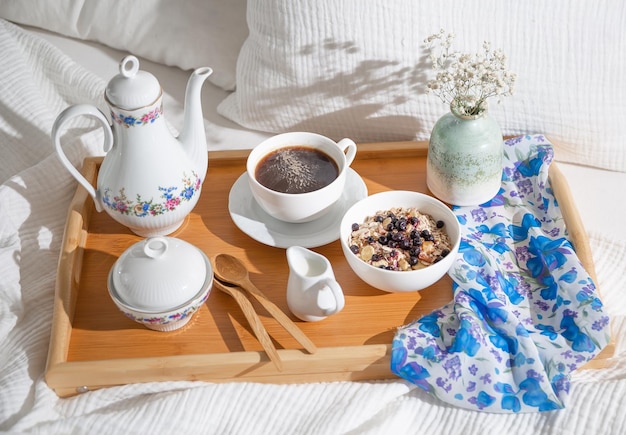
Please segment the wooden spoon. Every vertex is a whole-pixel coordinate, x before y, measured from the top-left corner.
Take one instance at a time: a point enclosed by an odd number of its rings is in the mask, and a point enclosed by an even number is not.
[[[227,286],[217,280],[214,279],[213,285],[222,291],[233,297],[240,307],[243,313],[259,341],[270,359],[280,372],[283,368],[282,361],[268,333],[254,309],[254,307],[239,287],[233,287]]]
[[[287,315],[259,289],[250,280],[248,271],[245,265],[237,258],[227,254],[218,254],[215,258],[214,262],[215,268],[214,273],[216,278],[227,283],[237,285],[244,289],[254,296],[273,317],[311,354],[317,352],[317,347]]]

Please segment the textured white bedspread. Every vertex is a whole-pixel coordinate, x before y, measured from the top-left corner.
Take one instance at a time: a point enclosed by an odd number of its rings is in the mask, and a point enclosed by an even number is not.
[[[601,200],[609,196],[593,191],[609,179],[624,186],[625,175],[578,167],[561,167],[574,177],[571,186],[589,232],[600,288],[611,318],[617,349],[607,368],[574,372],[569,403],[564,411],[515,415],[499,415],[467,411],[443,404],[416,387],[401,380],[283,385],[242,383],[216,384],[200,382],[177,382],[138,384],[104,389],[60,400],[43,379],[50,335],[56,269],[68,206],[77,185],[57,159],[50,138],[51,127],[58,113],[69,104],[90,102],[103,108],[102,79],[85,70],[48,43],[0,19],[0,218],[0,431],[12,433],[262,433],[281,434],[304,433],[378,433],[475,434],[492,433],[525,434],[533,433],[614,434],[626,432],[626,274],[626,238],[621,217],[612,215],[616,209],[624,210],[624,192],[617,192],[619,205]],[[65,149],[71,160],[78,165],[86,155],[101,154],[101,132],[85,121],[67,134],[72,138]],[[227,128],[221,128],[208,140],[213,148],[228,148]],[[246,146],[235,141],[232,148]]]

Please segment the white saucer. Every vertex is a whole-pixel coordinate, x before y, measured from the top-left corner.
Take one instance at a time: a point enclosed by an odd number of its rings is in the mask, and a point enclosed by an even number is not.
[[[339,225],[345,212],[356,202],[366,197],[368,193],[366,185],[360,176],[353,169],[349,168],[347,174],[345,187],[341,197],[326,214],[314,221],[303,223],[288,223],[269,216],[258,204],[254,198],[249,187],[247,173],[243,173],[232,186],[229,196],[229,212],[235,225],[254,240],[273,247],[286,248],[293,246],[299,246],[310,248],[321,246],[339,239],[340,230]]]

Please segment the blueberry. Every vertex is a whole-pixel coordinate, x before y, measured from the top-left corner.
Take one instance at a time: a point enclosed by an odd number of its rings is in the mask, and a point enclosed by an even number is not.
[[[438,220],[436,223],[436,227],[439,229],[443,228],[445,224],[442,220]]]
[[[389,252],[389,256],[392,258],[395,258],[398,254],[398,252],[394,250],[393,250]]]
[[[450,250],[448,249],[444,249],[441,254],[442,257],[444,257],[450,254]]]
[[[380,261],[381,259],[381,255],[376,253],[372,255],[371,260],[374,262]]]
[[[409,263],[412,267],[413,266],[417,264],[418,264],[419,260],[417,256],[411,256],[409,259]]]
[[[378,242],[383,245],[386,245],[388,242],[388,238],[385,236],[383,235],[378,238]]]
[[[359,247],[356,245],[352,245],[351,244],[350,249],[354,254],[358,254],[359,252]]]
[[[404,231],[406,230],[407,222],[405,218],[400,218],[396,223],[396,228],[400,231]]]
[[[401,249],[408,250],[410,247],[410,240],[405,238],[399,242],[399,245]]]
[[[375,217],[375,221],[381,223],[379,222],[383,222],[384,218],[382,215],[378,215]]]
[[[357,223],[353,223],[351,226],[352,231],[358,231],[360,227],[361,226]]]

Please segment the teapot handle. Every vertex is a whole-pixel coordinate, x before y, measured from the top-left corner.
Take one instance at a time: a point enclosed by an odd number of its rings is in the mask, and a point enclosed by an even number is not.
[[[113,136],[111,128],[106,117],[100,110],[93,106],[86,104],[78,104],[66,108],[57,118],[53,126],[51,135],[59,158],[62,163],[76,180],[85,188],[88,193],[94,200],[97,211],[101,211],[102,207],[99,201],[96,197],[96,191],[92,184],[77,170],[67,157],[62,148],[60,139],[61,137],[61,128],[65,123],[74,118],[82,115],[91,116],[97,119],[102,125],[104,132],[104,143],[103,148],[105,153],[109,151],[113,144]]]

